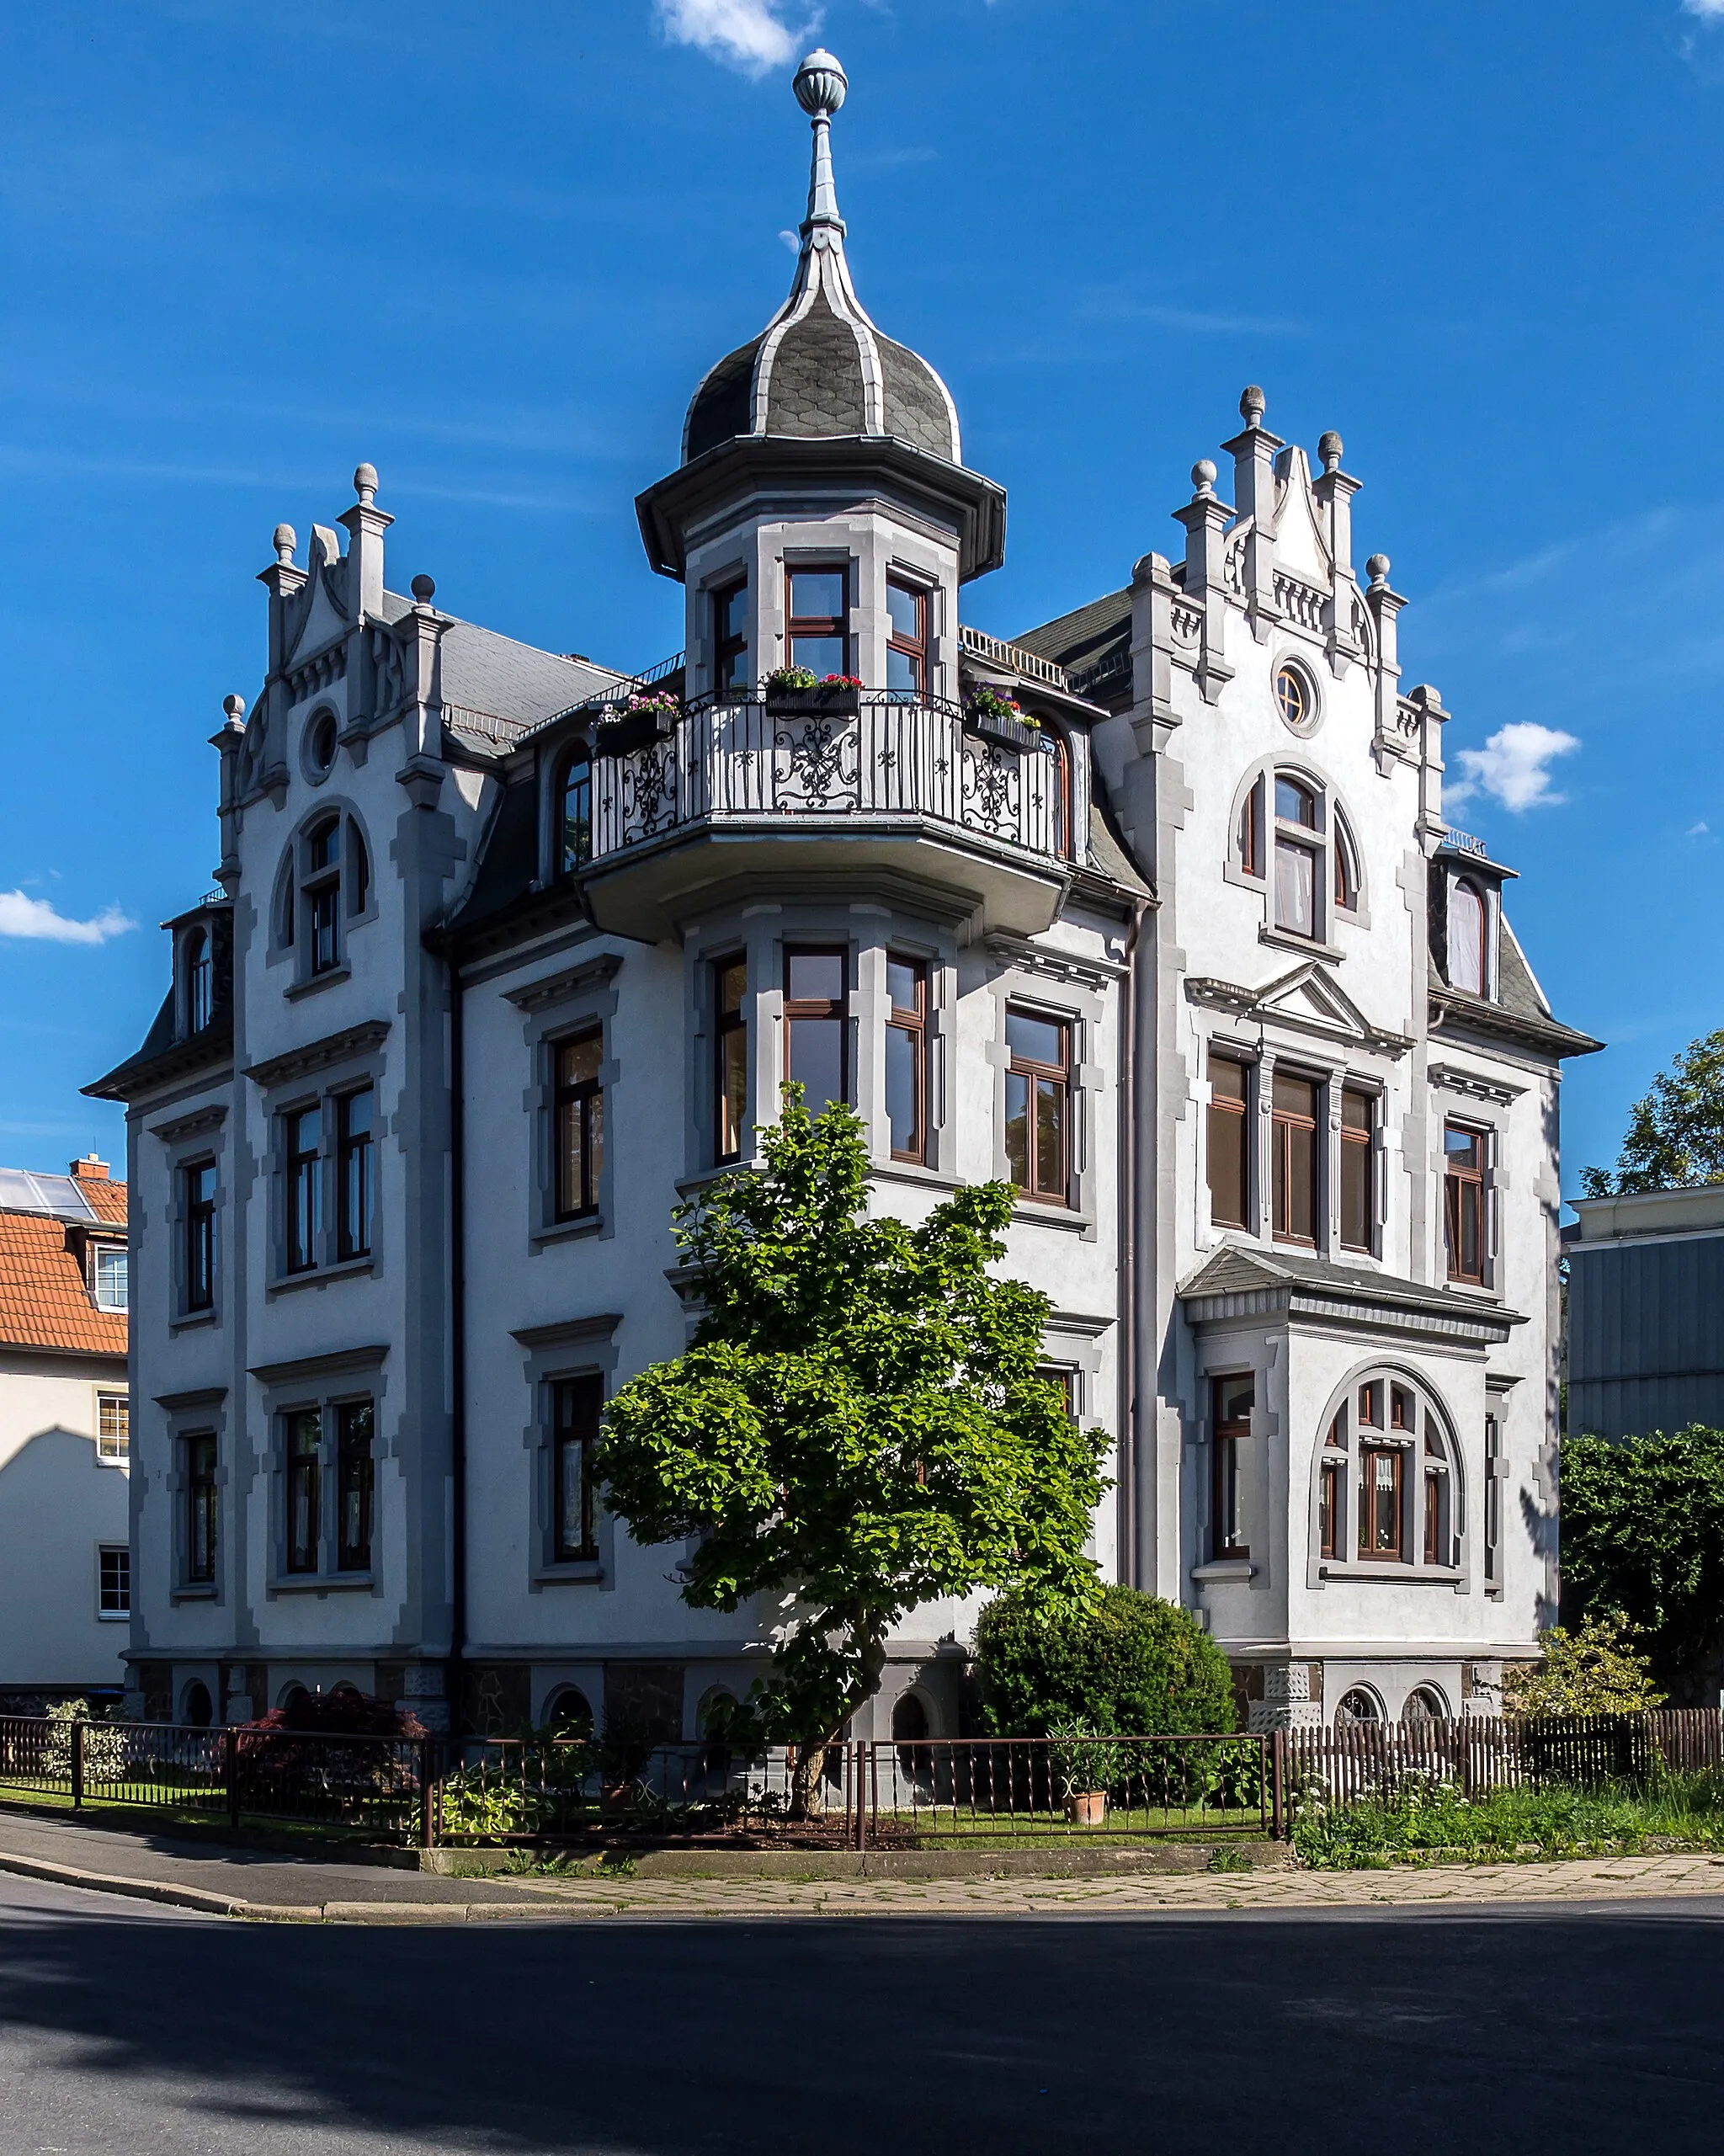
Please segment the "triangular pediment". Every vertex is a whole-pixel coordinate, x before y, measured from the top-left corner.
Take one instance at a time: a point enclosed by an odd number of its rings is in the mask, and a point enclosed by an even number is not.
[[[1328,972],[1312,961],[1260,989],[1254,999],[1255,1015],[1266,1021],[1277,1021],[1360,1044],[1376,1040],[1377,1032]]]
[[[1276,567],[1308,584],[1327,589],[1332,581],[1332,564],[1312,485],[1308,466],[1303,450],[1296,445],[1282,451],[1276,460],[1277,491],[1275,546]]]

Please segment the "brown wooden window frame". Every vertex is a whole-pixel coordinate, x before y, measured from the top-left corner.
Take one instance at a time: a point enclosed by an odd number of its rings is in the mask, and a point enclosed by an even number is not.
[[[186,1532],[184,1579],[189,1585],[212,1585],[216,1581],[219,1547],[219,1448],[214,1432],[194,1432],[182,1436],[184,1481]]]
[[[323,1414],[321,1407],[290,1410],[283,1419],[285,1510],[284,1571],[290,1575],[315,1574],[321,1570]]]
[[[908,1146],[891,1145],[892,1159],[921,1165],[926,1163],[929,1132],[928,1033],[929,969],[925,961],[888,950],[886,956],[888,1133],[896,1141],[890,1119],[891,1035],[902,1036],[911,1058],[911,1082],[915,1121]],[[911,975],[915,999],[913,1005],[900,1005],[892,993],[893,969],[902,969]]]
[[[926,695],[929,689],[929,595],[927,588],[897,576],[887,577],[887,690],[902,695]],[[911,599],[915,610],[915,629],[907,636],[896,627],[891,614],[891,597],[895,593]],[[913,678],[908,684],[892,682],[891,663],[894,653],[905,661]]]
[[[1296,772],[1271,772],[1268,782],[1275,791],[1273,809],[1274,865],[1270,896],[1274,928],[1280,933],[1315,942],[1322,940],[1323,927],[1325,834],[1323,828],[1323,800],[1320,788]],[[1311,918],[1308,928],[1283,916],[1279,860],[1284,851],[1306,857],[1310,877]],[[1284,785],[1299,794],[1310,806],[1312,821],[1282,816],[1278,791]]]
[[[1322,1112],[1322,1082],[1296,1073],[1275,1071],[1271,1078],[1271,1232],[1274,1242],[1316,1249],[1322,1216],[1321,1159],[1319,1137]],[[1292,1224],[1293,1147],[1297,1144],[1309,1148],[1311,1234],[1297,1232]],[[1314,1105],[1309,1115],[1284,1107],[1278,1095],[1282,1083],[1309,1088]]]
[[[713,685],[716,696],[722,701],[747,697],[753,692],[753,682],[745,668],[741,677],[732,679],[736,660],[748,661],[749,644],[746,605],[749,582],[746,575],[727,580],[711,592],[710,601],[713,646]],[[743,603],[741,630],[726,628],[732,605],[740,598]]]
[[[840,665],[828,671],[843,675],[851,673],[849,610],[852,579],[850,562],[811,562],[785,565],[786,660],[791,666],[801,664],[795,648],[798,637],[835,637],[840,643]],[[840,578],[841,610],[837,615],[798,615],[794,612],[795,580],[799,575],[835,574]]]
[[[1212,1225],[1246,1229],[1249,1226],[1252,1195],[1251,1065],[1245,1058],[1211,1050],[1207,1057],[1210,1091],[1206,1120],[1207,1177]],[[1239,1195],[1237,1216],[1223,1210],[1217,1188],[1217,1164],[1237,1168]],[[1217,1073],[1237,1073],[1239,1090],[1237,1096],[1217,1093]]]
[[[1359,1445],[1359,1557],[1366,1562],[1403,1562],[1406,1542],[1406,1523],[1404,1519],[1406,1447],[1401,1445],[1376,1443]],[[1375,1532],[1379,1515],[1375,1500],[1379,1493],[1375,1462],[1383,1459],[1393,1463],[1391,1481],[1393,1495],[1394,1537],[1392,1546],[1378,1542]]]
[[[1214,1562],[1249,1558],[1250,1545],[1243,1536],[1242,1460],[1239,1447],[1250,1439],[1250,1408],[1243,1416],[1223,1417],[1224,1392],[1239,1387],[1250,1374],[1236,1372],[1211,1379],[1211,1552]]]
[[[1319,1468],[1318,1520],[1319,1557],[1337,1562],[1341,1557],[1344,1525],[1343,1509],[1346,1482],[1346,1461],[1344,1452],[1326,1452]]]
[[[1008,1136],[1008,1174],[1021,1197],[1031,1203],[1071,1206],[1073,1019],[1071,1015],[1008,1003],[1005,1014],[1008,1050],[1005,1126]],[[1024,1053],[1010,1044],[1010,1025],[1014,1016],[1056,1029],[1060,1038],[1062,1061],[1056,1065]],[[1037,1110],[1044,1087],[1056,1105],[1055,1119],[1059,1144],[1058,1183],[1055,1189],[1043,1186]],[[1021,1080],[1025,1087],[1024,1175],[1021,1180],[1009,1152],[1012,1079]]]
[[[836,1025],[838,1046],[838,1099],[848,1102],[853,1095],[849,1015],[849,951],[843,945],[824,944],[785,945],[783,951],[784,1076],[786,1082],[791,1082],[795,1065],[795,1027],[798,1022]],[[831,960],[838,965],[838,993],[833,997],[793,997],[790,992],[792,961],[812,958]],[[821,1112],[804,1098],[811,1115]]]
[[[552,1041],[553,1079],[552,1100],[554,1216],[557,1222],[595,1217],[599,1214],[604,1144],[604,1090],[602,1079],[604,1050],[602,1027],[589,1027]],[[568,1172],[572,1126],[579,1138],[580,1189],[572,1192]],[[577,1078],[570,1076],[571,1061],[578,1051],[596,1050],[590,1075]]]
[[[1375,1248],[1376,1204],[1376,1158],[1375,1139],[1378,1096],[1365,1089],[1344,1084],[1341,1089],[1338,1236],[1341,1248],[1368,1254]],[[1363,1110],[1363,1122],[1349,1122],[1349,1110]],[[1352,1232],[1359,1224],[1356,1216],[1362,1216],[1362,1231],[1356,1235]]]
[[[1444,1226],[1445,1276],[1451,1282],[1482,1287],[1487,1284],[1489,1262],[1487,1248],[1489,1161],[1489,1133],[1474,1126],[1445,1121],[1444,1124]],[[1460,1168],[1450,1144],[1451,1134],[1468,1139],[1471,1147],[1471,1164]],[[1477,1271],[1467,1271],[1464,1263],[1466,1225],[1471,1214],[1478,1264]]]
[[[713,1138],[715,1163],[723,1165],[740,1161],[746,1144],[748,1084],[748,961],[745,956],[735,955],[714,961],[712,969],[715,1047]],[[737,982],[735,1008],[728,1006],[726,983],[734,977]],[[739,1097],[732,1097],[730,1082],[733,1076],[740,1078]]]
[[[1484,1419],[1483,1548],[1482,1569],[1487,1592],[1500,1593],[1503,1586],[1502,1513],[1502,1421],[1498,1414],[1490,1412]]]
[[[599,1435],[604,1398],[603,1376],[598,1373],[581,1373],[551,1381],[551,1556],[554,1562],[593,1562],[599,1557],[595,1523],[595,1493],[592,1467],[593,1453]]]
[[[1242,874],[1260,881],[1265,876],[1264,820],[1265,781],[1261,774],[1252,784],[1242,804],[1237,837]]]
[[[1360,895],[1360,878],[1358,849],[1345,819],[1332,809],[1333,885],[1334,908],[1338,913],[1354,914],[1358,911]]]

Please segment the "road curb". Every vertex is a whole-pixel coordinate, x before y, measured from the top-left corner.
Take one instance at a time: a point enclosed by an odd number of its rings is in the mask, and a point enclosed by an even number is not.
[[[0,1851],[0,1871],[53,1883],[184,1908],[203,1914],[225,1916],[263,1914],[276,1918],[304,1916],[314,1919],[322,1913],[311,1904],[302,1910],[283,1905],[253,1904],[238,1898],[198,1888],[124,1875],[112,1875]]]

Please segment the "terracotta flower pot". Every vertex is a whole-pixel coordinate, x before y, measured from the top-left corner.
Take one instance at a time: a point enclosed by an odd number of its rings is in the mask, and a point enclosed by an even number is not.
[[[1105,1823],[1108,1807],[1108,1797],[1105,1790],[1070,1794],[1065,1800],[1065,1813],[1069,1822],[1083,1826],[1097,1826]]]

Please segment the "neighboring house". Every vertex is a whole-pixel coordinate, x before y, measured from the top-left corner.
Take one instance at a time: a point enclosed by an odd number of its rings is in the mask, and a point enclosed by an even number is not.
[[[1578,1222],[1563,1235],[1568,1271],[1567,1429],[1615,1439],[1659,1430],[1673,1433],[1695,1423],[1724,1427],[1724,1184],[1572,1201]]]
[[[671,1210],[752,1157],[786,1076],[859,1109],[874,1157],[874,1203],[913,1218],[963,1180],[1009,1179],[1021,1193],[1006,1262],[1050,1296],[1046,1361],[1078,1413],[1108,1431],[1118,1490],[1095,1521],[1101,1569],[1193,1606],[1227,1650],[1256,1725],[1330,1715],[1495,1710],[1502,1659],[1525,1656],[1553,1606],[1557,1097],[1561,1058],[1597,1045],[1551,1018],[1503,912],[1511,871],[1443,822],[1440,700],[1402,690],[1386,561],[1355,577],[1339,439],[1323,438],[1320,476],[1267,431],[1248,391],[1228,508],[1200,462],[1179,564],[1145,553],[1125,588],[1008,643],[960,625],[959,590],[1003,559],[1004,493],[963,463],[953,401],[929,365],[875,328],[851,286],[827,146],[843,74],[817,55],[796,80],[814,126],[814,170],[791,295],[763,333],[716,364],[689,406],[679,465],[637,501],[650,565],[686,587],[686,652],[640,678],[527,647],[439,610],[429,578],[390,590],[375,472],[361,465],[343,528],[274,534],[264,685],[220,730],[220,890],[170,924],[173,982],[143,1047],[91,1091],[127,1102],[140,1247],[134,1708],[198,1719],[259,1713],[296,1687],[350,1684],[480,1730],[625,1706],[681,1735],[760,1669],[768,1616],[690,1611],[676,1594],[676,1552],[633,1546],[591,1485],[590,1453],[607,1393],[689,1338]],[[959,1728],[971,1605],[942,1603],[907,1622],[860,1734]],[[861,683],[787,699],[766,683],[786,663]]]
[[[124,1684],[130,1599],[127,1190],[95,1157],[72,1162],[66,1177],[0,1168],[0,1708],[19,1712],[52,1697],[117,1692]]]

